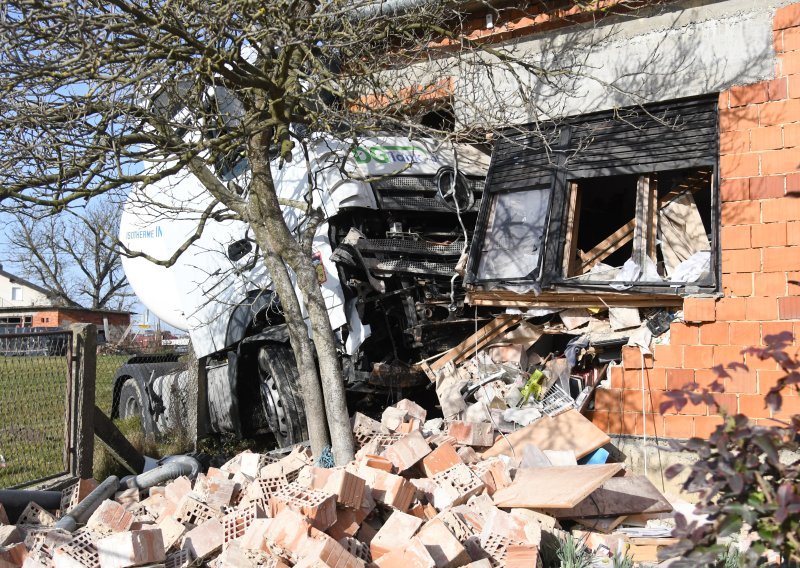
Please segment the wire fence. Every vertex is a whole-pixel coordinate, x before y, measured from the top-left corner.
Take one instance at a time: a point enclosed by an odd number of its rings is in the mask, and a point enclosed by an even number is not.
[[[70,436],[69,393],[71,386],[71,356],[72,332],[33,331],[29,328],[22,333],[17,332],[0,334],[0,488],[11,488],[33,484],[65,474],[68,470],[68,452]]]
[[[73,331],[31,328],[0,328],[0,489],[27,487],[71,473],[71,450],[82,443],[73,418],[81,397],[74,392],[78,387],[73,375]],[[187,367],[173,347],[158,348],[134,345],[108,347],[100,345],[96,355],[94,404],[110,418],[124,418],[133,412],[142,416],[142,406],[158,415],[159,405],[171,406],[176,403],[174,392],[179,391],[182,399],[188,396],[194,400],[181,401],[181,410],[177,414],[191,426],[196,413],[192,407],[196,402],[196,377],[185,378],[166,389],[153,388],[152,377]],[[142,429],[149,433],[159,429],[142,425]],[[131,395],[134,384],[137,400],[133,403]]]

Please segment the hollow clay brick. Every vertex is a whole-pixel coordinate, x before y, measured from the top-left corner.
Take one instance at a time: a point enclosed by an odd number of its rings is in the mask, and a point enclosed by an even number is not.
[[[427,477],[432,477],[437,474],[450,468],[459,463],[463,463],[453,446],[449,444],[444,444],[439,446],[422,459],[422,469]]]
[[[46,526],[52,526],[55,522],[55,518],[51,513],[44,509],[36,503],[31,500],[17,519],[17,525]]]
[[[22,542],[25,539],[19,529],[14,525],[2,525],[0,528],[0,547]]]
[[[268,518],[258,518],[253,520],[245,530],[242,536],[236,538],[235,541],[240,548],[251,550],[267,552],[268,550],[266,543],[265,536],[269,527],[273,520]],[[222,546],[226,546],[227,543]]]
[[[224,540],[224,530],[221,523],[218,519],[214,518],[204,522],[187,533],[184,538],[183,547],[191,552],[194,558],[201,559],[205,558],[221,550]]]
[[[221,521],[224,533],[223,548],[228,543],[243,536],[248,528],[253,522],[256,519],[265,517],[265,513],[258,504],[252,503],[234,510],[222,517]]]
[[[159,563],[165,561],[165,553],[162,535],[159,529],[150,530],[132,531],[114,533],[98,540],[96,544],[100,562],[101,568],[125,568],[147,564]]]
[[[461,566],[470,562],[471,560],[464,547],[449,530],[441,519],[433,519],[425,524],[419,531],[417,536],[425,546],[435,563],[437,568],[448,568]]]
[[[167,517],[159,522],[158,526],[162,532],[162,538],[164,546],[167,551],[173,548],[177,548],[177,546],[187,531],[186,527],[177,521],[172,517]]]
[[[105,534],[115,532],[124,532],[129,530],[134,520],[134,516],[122,505],[116,501],[108,500],[104,500],[89,518],[86,524],[87,528],[95,532]]]
[[[418,537],[413,538],[403,547],[395,549],[374,562],[374,565],[380,568],[435,568],[435,562],[424,545]]]
[[[218,509],[229,506],[233,503],[239,488],[238,482],[228,479],[223,479],[216,477],[211,477],[200,474],[195,482],[195,491],[207,504],[213,508]]]
[[[434,476],[433,479],[437,486],[431,498],[432,505],[440,511],[448,507],[466,502],[471,496],[476,494],[484,488],[483,482],[462,462]]]
[[[431,449],[419,431],[415,431],[407,435],[384,450],[384,456],[391,461],[392,465],[400,472],[407,470],[430,453]]]
[[[192,491],[192,483],[187,477],[181,476],[172,481],[165,486],[165,497],[177,505]]]
[[[395,407],[404,411],[409,416],[424,423],[428,412],[423,407],[408,399],[403,399],[395,404]]]
[[[402,511],[407,511],[415,494],[415,488],[409,481],[402,477],[380,470],[362,465],[359,470],[359,476],[364,478],[371,491],[373,499],[378,502]]]
[[[378,469],[391,473],[393,468],[391,461],[381,456],[371,455],[365,455],[363,461],[364,465],[371,468]]]
[[[29,552],[24,543],[16,543],[16,544],[1,548],[0,549],[0,566],[6,565],[15,567],[18,566],[22,566],[25,562]]]
[[[82,532],[78,532],[69,542],[55,548],[53,552],[53,562],[56,568],[83,568],[100,566],[100,561],[98,552],[95,542],[99,536],[89,531],[85,530]]]
[[[466,445],[484,447],[494,445],[494,432],[492,424],[488,422],[467,422],[454,420],[450,422],[448,434],[454,438],[458,443]]]
[[[414,516],[398,511],[394,511],[381,528],[372,540],[370,544],[371,553],[373,560],[377,560],[392,550],[405,546],[422,524],[422,520]]]
[[[283,508],[290,508],[300,513],[309,519],[312,525],[319,530],[325,530],[336,522],[336,499],[334,495],[326,492],[305,487],[296,483],[291,483],[270,497],[269,502],[270,510],[273,517],[277,516]]]
[[[381,424],[391,431],[395,431],[406,419],[408,415],[404,410],[393,407],[388,407],[382,412]]]

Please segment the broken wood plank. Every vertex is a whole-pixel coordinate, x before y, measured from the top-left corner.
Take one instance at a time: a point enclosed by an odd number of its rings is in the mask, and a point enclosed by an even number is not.
[[[584,499],[607,480],[623,469],[623,463],[570,466],[558,466],[535,468],[519,468],[512,484],[495,492],[493,499],[497,507],[516,507],[540,509],[562,509],[572,508]]]
[[[582,274],[589,270],[594,266],[618,250],[634,238],[634,230],[636,226],[636,220],[633,219],[599,243],[592,249],[589,252],[581,253],[581,264],[576,272],[578,274]]]
[[[93,422],[94,432],[97,436],[109,450],[116,460],[133,474],[138,474],[144,472],[145,461],[144,457],[131,444],[112,421],[106,416],[104,412],[95,405],[94,410]]]
[[[566,518],[605,517],[646,513],[660,513],[672,511],[672,506],[666,499],[646,477],[641,475],[611,478],[575,507],[571,509],[554,512],[555,517]]]
[[[500,455],[512,455],[511,445],[518,457],[526,445],[531,444],[542,450],[573,450],[578,459],[586,455],[610,442],[610,437],[582,415],[576,409],[571,409],[554,417],[545,416],[531,424],[507,435],[482,454],[483,459]]]
[[[450,362],[457,364],[471,356],[493,339],[514,325],[518,324],[522,320],[521,316],[503,314],[497,317],[483,327],[476,333],[472,335],[445,353],[438,359],[429,365],[432,372],[436,373],[442,369]]]
[[[559,292],[549,292],[540,294],[493,290],[494,291],[472,290],[467,293],[467,304],[478,306],[486,306],[532,308],[542,307],[559,308],[581,307],[588,308],[602,308],[611,306],[630,307],[679,307],[683,305],[683,297],[676,295],[652,294],[631,294],[599,293],[589,294],[585,292],[567,290]]]
[[[573,182],[569,184],[569,201],[566,213],[566,220],[565,240],[562,263],[562,274],[566,277],[572,276],[577,262],[576,254],[577,252],[577,246],[578,230],[580,222],[580,191],[577,183]]]
[[[627,515],[620,515],[622,516],[602,517],[588,518],[574,519],[583,526],[592,530],[605,534],[609,534],[615,530],[621,523],[627,519]]]
[[[635,210],[635,224],[632,257],[638,266],[643,267],[645,263],[645,258],[649,256],[655,261],[655,231],[657,209],[656,205],[657,197],[653,192],[655,188],[655,183],[652,177],[648,175],[638,177],[637,184]],[[649,255],[651,247],[653,252],[653,256]]]

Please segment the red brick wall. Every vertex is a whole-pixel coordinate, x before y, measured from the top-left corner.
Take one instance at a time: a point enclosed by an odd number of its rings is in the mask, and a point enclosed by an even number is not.
[[[787,195],[800,190],[800,3],[777,10],[773,21],[776,56],[775,79],[745,86],[736,86],[719,94],[720,144],[722,298],[688,298],[684,303],[685,323],[672,323],[669,345],[656,345],[653,358],[646,359],[643,373],[639,351],[633,348],[623,354],[623,366],[612,370],[610,389],[598,390],[592,420],[610,433],[637,435],[650,434],[668,437],[707,436],[719,421],[715,407],[700,405],[685,407],[680,414],[658,412],[666,391],[697,383],[702,388],[718,378],[712,367],[743,361],[750,369],[727,370],[730,376],[722,380],[726,392],[718,396],[719,403],[731,412],[739,411],[767,424],[774,415],[765,407],[763,396],[782,374],[774,363],[740,355],[745,347],[762,344],[764,337],[784,331],[800,334],[800,286],[790,281],[800,281],[800,198]],[[779,417],[800,412],[800,397],[792,393],[786,397]],[[642,379],[645,383],[644,404],[642,398]]]
[[[55,311],[44,311],[35,313],[32,318],[32,327],[59,327],[59,312]]]
[[[104,317],[108,319],[110,326],[127,326],[131,320],[128,314],[107,314],[85,311],[70,311],[59,312],[59,317],[60,325],[67,327],[74,323],[90,323],[98,326],[102,326]]]

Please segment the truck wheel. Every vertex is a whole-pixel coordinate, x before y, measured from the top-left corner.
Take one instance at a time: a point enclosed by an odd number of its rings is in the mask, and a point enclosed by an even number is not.
[[[149,436],[154,433],[153,424],[146,405],[146,399],[142,390],[138,382],[133,378],[129,378],[124,382],[119,391],[119,399],[117,407],[118,411],[117,414],[120,419],[125,419],[134,416],[140,418],[142,427],[145,434]]]
[[[261,401],[263,410],[270,428],[280,447],[288,446],[306,441],[308,437],[304,407],[297,368],[293,351],[287,344],[268,344],[259,350],[258,361]]]

